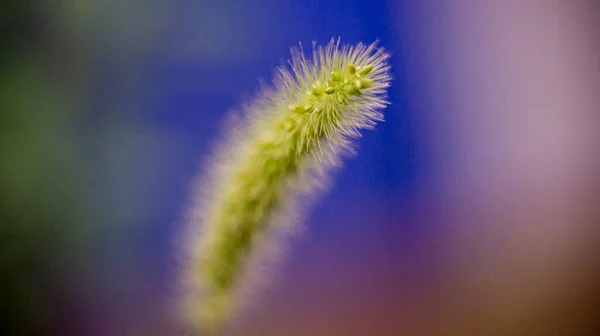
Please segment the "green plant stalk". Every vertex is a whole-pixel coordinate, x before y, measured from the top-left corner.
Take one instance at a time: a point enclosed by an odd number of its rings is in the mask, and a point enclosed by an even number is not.
[[[375,44],[340,47],[339,41],[332,40],[326,47],[314,47],[312,62],[306,59],[301,49],[292,49],[291,71],[280,67],[275,83],[275,90],[264,90],[253,104],[246,107],[246,115],[226,145],[222,147],[211,177],[212,186],[206,194],[201,215],[193,220],[202,222],[204,231],[192,240],[187,272],[186,313],[197,329],[217,330],[231,314],[235,306],[234,295],[249,270],[245,268],[267,232],[277,225],[276,217],[289,208],[295,193],[310,193],[321,186],[331,168],[339,163],[341,154],[353,152],[351,139],[361,136],[358,130],[373,127],[376,122],[384,119],[379,111],[386,106],[386,92],[390,79],[386,53]]]

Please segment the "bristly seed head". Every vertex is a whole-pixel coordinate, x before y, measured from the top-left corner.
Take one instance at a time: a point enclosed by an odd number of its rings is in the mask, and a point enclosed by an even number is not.
[[[186,312],[191,322],[200,329],[216,329],[232,314],[245,279],[252,271],[248,263],[256,258],[255,253],[267,234],[285,219],[286,210],[291,209],[296,195],[317,190],[326,179],[332,167],[339,163],[342,154],[353,152],[352,139],[360,136],[359,130],[372,128],[376,122],[383,120],[382,109],[387,105],[386,92],[390,82],[388,56],[376,43],[370,45],[340,46],[339,40],[333,40],[326,46],[314,46],[313,59],[309,61],[301,49],[292,49],[291,69],[279,69],[279,75],[275,81],[275,89],[263,91],[247,109],[240,129],[236,129],[220,153],[209,178],[212,186],[207,189],[201,211],[191,209],[195,214],[192,225],[203,225],[203,234],[190,242],[190,253],[185,271],[187,275]]]

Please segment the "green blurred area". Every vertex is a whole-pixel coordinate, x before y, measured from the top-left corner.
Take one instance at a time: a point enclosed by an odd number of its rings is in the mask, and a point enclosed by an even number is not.
[[[98,27],[111,27],[101,22],[110,12],[102,9],[119,3],[65,0],[24,1],[10,0],[0,4],[0,118],[0,335],[38,335],[69,334],[78,329],[78,316],[86,316],[79,309],[84,298],[79,297],[85,290],[75,289],[74,279],[83,274],[96,274],[76,268],[93,268],[89,253],[100,226],[111,215],[99,213],[103,207],[92,203],[106,196],[112,189],[89,190],[99,181],[90,182],[90,176],[95,170],[94,166],[103,160],[85,152],[99,141],[107,142],[111,148],[131,148],[129,142],[113,130],[114,123],[98,127],[98,134],[90,135],[84,127],[93,111],[87,110],[94,49],[108,32]],[[126,43],[127,34],[124,34],[122,43]]]
[[[0,295],[1,308],[0,325],[8,335],[26,335],[57,334],[56,323],[66,311],[55,306],[53,296],[61,295],[60,276],[68,251],[75,242],[78,232],[84,228],[76,225],[78,197],[78,163],[73,134],[68,125],[73,121],[77,94],[70,83],[60,78],[55,58],[48,57],[49,43],[53,40],[63,42],[57,32],[58,12],[49,10],[52,3],[21,1],[4,2],[0,11],[0,29],[3,33],[0,57]]]

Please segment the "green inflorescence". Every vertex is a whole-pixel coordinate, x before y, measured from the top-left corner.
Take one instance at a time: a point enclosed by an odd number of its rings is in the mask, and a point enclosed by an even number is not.
[[[215,329],[223,323],[235,307],[233,297],[247,270],[247,263],[268,230],[275,225],[274,220],[288,204],[294,192],[310,185],[309,180],[323,175],[339,156],[341,149],[352,149],[349,139],[359,136],[358,130],[371,127],[383,117],[378,111],[386,105],[385,93],[389,83],[387,54],[373,44],[339,48],[339,41],[333,41],[326,47],[315,48],[313,62],[307,61],[301,51],[295,51],[291,71],[279,69],[280,76],[274,92],[262,94],[255,103],[248,108],[249,115],[241,131],[243,135],[222,152],[223,160],[214,170],[214,189],[208,193],[201,219],[205,228],[198,241],[192,241],[193,246],[188,273],[190,288],[187,303],[188,314],[194,323],[203,328]]]

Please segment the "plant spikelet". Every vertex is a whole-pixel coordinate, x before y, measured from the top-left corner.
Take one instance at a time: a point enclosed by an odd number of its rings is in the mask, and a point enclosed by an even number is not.
[[[189,243],[185,264],[184,306],[186,316],[196,330],[218,330],[238,305],[240,288],[251,270],[248,264],[255,256],[269,232],[279,227],[285,227],[291,219],[285,215],[297,207],[297,196],[308,195],[324,185],[332,168],[338,165],[343,154],[354,154],[352,140],[360,136],[360,130],[372,128],[376,122],[383,120],[382,109],[387,105],[386,96],[390,80],[387,53],[375,43],[369,45],[341,46],[338,38],[325,46],[313,45],[312,60],[307,59],[301,48],[293,48],[290,68],[282,67],[277,70],[273,88],[264,89],[252,103],[244,108],[244,113],[217,152],[208,175],[209,185],[202,185],[204,194],[198,206],[192,206],[191,227],[203,227],[198,233],[187,238]]]

